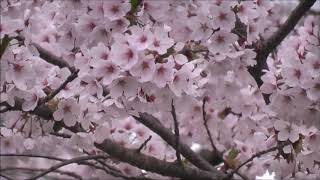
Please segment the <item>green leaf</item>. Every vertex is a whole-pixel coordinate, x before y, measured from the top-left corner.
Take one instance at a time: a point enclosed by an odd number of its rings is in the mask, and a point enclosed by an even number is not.
[[[130,0],[131,7],[131,11],[135,11],[137,8],[139,4],[139,1],[141,0]]]
[[[5,35],[3,39],[0,40],[1,41],[0,44],[0,60],[5,51],[11,40],[12,39],[7,36],[9,35]]]
[[[239,150],[238,150],[234,148],[232,148],[230,152],[228,154],[228,159],[232,160],[236,158],[239,153]]]

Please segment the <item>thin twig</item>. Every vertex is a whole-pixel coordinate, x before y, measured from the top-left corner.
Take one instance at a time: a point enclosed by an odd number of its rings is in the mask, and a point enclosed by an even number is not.
[[[56,89],[44,98],[39,101],[38,106],[42,106],[40,105],[44,104],[49,101],[57,95],[61,90],[65,88],[68,83],[72,81],[79,76],[78,75],[79,70],[77,70],[73,72],[72,71],[71,75],[69,75],[65,81]]]
[[[53,135],[58,137],[67,138],[71,138],[71,135],[63,133],[55,132],[51,132],[50,135]]]
[[[102,158],[103,159],[108,158],[108,156],[102,155],[92,155],[94,156],[90,156],[78,157],[68,160],[62,162],[55,165],[33,177],[32,177],[27,180],[35,180],[41,177],[46,175],[47,174],[56,170],[64,166],[75,163],[80,163],[78,162],[89,160]]]
[[[59,161],[62,162],[67,161],[67,159],[64,159],[51,156],[47,156],[35,154],[17,154],[9,153],[7,154],[0,154],[0,157],[23,157],[42,158],[46,159]],[[77,162],[78,164],[90,166],[104,171],[108,174],[110,174],[116,177],[122,177],[126,179],[125,176],[120,174],[121,172],[119,170],[115,169],[111,169],[109,170],[103,167],[98,166],[92,163],[84,161],[80,162]],[[95,160],[100,160],[98,159],[92,159]]]
[[[51,156],[40,155],[36,154],[17,154],[9,153],[7,154],[0,154],[0,157],[26,157],[41,158],[53,160],[60,161],[66,161],[66,159],[59,158]]]
[[[11,171],[15,170],[28,171],[44,171],[47,169],[40,168],[36,169],[34,168],[18,167],[6,167],[8,168],[0,169],[0,171],[4,172],[2,171]],[[77,174],[76,174],[72,172],[64,171],[60,170],[56,170],[53,172],[57,173],[75,178],[76,179],[82,180],[83,178]]]
[[[213,150],[217,153],[218,153],[218,151],[215,145],[214,144],[212,136],[210,131],[208,127],[207,120],[208,122],[206,113],[205,108],[206,98],[203,99],[202,108],[202,112],[203,120],[206,131],[209,138],[209,140]]]
[[[122,172],[120,170],[115,168],[116,167],[113,167],[110,165],[99,159],[95,159],[95,161],[96,161],[101,165],[104,167],[108,168],[111,172],[112,171],[120,173]],[[93,155],[91,154],[85,150],[82,151],[88,155]]]
[[[241,164],[231,172],[228,176],[229,177],[233,177],[231,176],[235,173],[242,167],[248,163],[254,160],[254,158],[259,157],[270,152],[272,152],[280,149],[290,144],[290,142],[286,142],[286,143],[279,145],[276,146],[271,148],[257,153],[252,156],[247,160]]]
[[[150,135],[140,146],[137,150],[138,153],[140,153],[142,149],[146,146],[149,141],[151,140],[152,136]]]
[[[61,90],[65,88],[68,83],[72,81],[79,76],[77,75],[79,71],[79,70],[72,72],[72,74],[68,76],[66,80],[56,89],[53,91],[48,95],[42,99],[39,100],[36,108],[35,109],[35,110],[39,108],[42,105],[54,98]],[[7,106],[1,110],[0,109],[0,113],[2,113],[13,110],[16,110],[16,108],[14,107]]]
[[[171,107],[171,114],[173,118],[174,124],[175,139],[176,147],[176,152],[177,162],[181,165],[183,165],[181,160],[180,149],[180,144],[179,139],[180,139],[179,135],[180,137],[179,130],[179,125],[176,114],[174,103],[173,99],[172,98]]]
[[[223,153],[219,152],[215,145],[213,141],[212,135],[209,128],[207,123],[208,121],[206,112],[205,107],[206,102],[206,98],[203,98],[202,108],[202,112],[203,122],[205,128],[208,136],[209,138],[210,143],[213,150],[214,151],[210,153],[213,153],[213,156],[215,161],[218,160],[222,162],[225,162],[223,158]],[[243,175],[239,174],[237,174],[245,180],[249,179]]]
[[[6,178],[8,180],[15,180],[13,179],[8,176],[1,173],[0,172],[0,177]]]

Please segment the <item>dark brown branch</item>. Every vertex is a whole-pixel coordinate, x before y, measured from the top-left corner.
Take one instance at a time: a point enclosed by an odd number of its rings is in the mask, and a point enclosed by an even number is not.
[[[229,174],[228,177],[232,177],[233,174],[238,172],[239,169],[248,163],[254,160],[254,158],[259,157],[270,152],[272,152],[280,149],[290,144],[290,142],[286,142],[280,145],[278,145],[269,149],[259,152],[250,157],[249,159],[242,163]]]
[[[319,16],[320,15],[320,11],[315,10],[311,10],[307,13],[310,15]]]
[[[34,111],[39,111],[37,110],[41,109],[41,106],[55,97],[59,92],[65,88],[68,83],[72,81],[79,76],[78,75],[79,70],[76,71],[73,71],[71,75],[69,75],[65,81],[56,89],[53,91],[48,95],[42,99],[39,100],[37,106]],[[13,110],[18,110],[22,109],[22,100],[16,100],[15,106],[13,107],[9,107],[11,106],[6,105],[6,107],[0,111],[0,113],[2,113]],[[51,119],[52,117],[53,116],[48,117],[48,112],[45,112],[42,117],[45,119]],[[32,111],[31,114],[33,114]]]
[[[219,152],[215,145],[214,144],[211,133],[208,127],[207,122],[207,117],[205,109],[206,98],[203,99],[202,110],[202,114],[205,128],[210,141],[211,147],[212,145],[213,152],[210,152],[210,158],[208,160],[210,159],[209,163],[210,162],[214,163],[212,164],[214,165],[224,162],[223,155],[223,153]],[[234,172],[238,175],[239,175],[242,179],[247,180],[249,179],[244,175],[241,174],[237,172]]]
[[[174,127],[175,137],[176,153],[177,161],[181,166],[182,164],[180,153],[180,144],[179,140],[180,138],[179,129],[179,125],[176,114],[174,103],[173,99],[172,98],[171,107],[171,113],[174,123]]]
[[[57,158],[58,157],[49,156],[34,154],[19,154],[9,153],[7,154],[0,154],[0,157],[29,157],[38,158],[42,158],[52,160],[61,161],[65,161],[65,159]]]
[[[206,98],[203,99],[202,110],[202,115],[204,124],[207,134],[209,138],[210,143],[213,150],[218,153],[218,151],[215,145],[214,144],[212,136],[207,124],[207,117],[205,109]]]
[[[107,169],[104,167],[98,166],[92,163],[84,161],[80,161],[82,162],[78,162],[78,164],[83,165],[90,166],[94,168],[102,170],[106,173],[111,175],[115,177],[121,177],[125,179],[140,179],[147,179],[143,177],[128,177],[122,174],[121,173],[118,169],[112,168],[111,168],[108,166],[105,167],[109,168]],[[45,159],[54,160],[62,162],[67,161],[67,159],[63,159],[51,156],[40,155],[36,154],[16,154],[11,153],[7,154],[0,154],[0,157],[20,157],[37,158],[43,158]],[[101,163],[100,159],[92,159],[95,160],[100,161]],[[102,165],[104,166],[106,165]]]
[[[2,177],[6,179],[7,180],[15,180],[13,179],[8,176],[1,173],[0,172],[0,177]]]
[[[77,70],[73,72],[72,71],[71,75],[69,75],[65,81],[56,89],[44,98],[42,99],[38,102],[38,106],[42,106],[40,105],[44,104],[54,98],[59,92],[65,88],[68,83],[72,81],[79,76],[78,75],[79,70]]]
[[[29,112],[28,113],[37,115],[42,118],[48,120],[52,119],[53,117],[53,111],[45,105],[40,105],[42,106],[37,106],[33,111]],[[15,105],[13,107],[9,106],[8,106],[0,111],[0,113],[3,113],[9,111],[22,111],[22,107],[23,101],[24,100],[16,98],[15,101]]]
[[[50,134],[58,137],[67,138],[71,138],[71,135],[63,133],[53,132],[50,133]]]
[[[66,67],[73,71],[72,69],[67,62],[63,59],[59,57],[58,57],[50,52],[39,45],[35,43],[32,42],[31,45],[33,45],[38,51],[40,55],[38,56],[44,60],[49,63],[57,66],[61,68]],[[22,42],[26,39],[21,35],[18,36],[14,38],[21,42],[22,40]]]
[[[316,1],[317,0],[304,0],[299,3],[299,4],[291,13],[285,22],[281,25],[279,29],[275,32],[267,39],[257,43],[256,49],[257,55],[256,57],[257,63],[254,67],[250,67],[249,70],[250,74],[253,76],[257,83],[259,87],[263,84],[261,77],[263,74],[262,70],[264,69],[268,69],[266,60],[270,53],[275,50],[275,49],[284,39],[294,28],[299,21],[302,17],[312,6]]]
[[[35,180],[46,175],[47,174],[56,170],[62,167],[70,164],[77,163],[88,160],[97,159],[103,159],[108,158],[108,156],[102,155],[95,155],[91,156],[88,156],[78,157],[68,160],[62,162],[55,165],[33,177],[28,179],[29,180]]]
[[[99,149],[105,152],[111,156],[116,158],[121,161],[126,162],[141,169],[148,171],[157,173],[165,176],[176,177],[186,179],[201,179],[216,180],[221,179],[224,177],[216,173],[212,173],[207,171],[191,168],[187,166],[182,167],[173,162],[168,162],[157,159],[156,158],[139,153],[135,150],[128,149],[112,141],[107,139],[102,144],[95,143],[95,146]]]
[[[9,35],[5,35],[1,40],[0,45],[0,61],[2,59],[2,55],[3,55],[11,40],[12,39],[7,36]]]
[[[157,134],[171,146],[176,149],[176,139],[174,134],[168,129],[163,126],[158,119],[151,115],[146,113],[139,113],[139,117],[133,116],[136,120],[143,124],[151,130],[155,132]],[[190,149],[189,146],[181,142],[180,143],[180,153],[188,160],[193,164],[199,168],[205,170],[214,172],[217,176],[221,176],[223,175],[219,172],[204,159],[198,154],[197,154]]]
[[[149,141],[151,140],[152,136],[150,135],[140,146],[137,150],[138,153],[140,153],[142,149],[146,146]]]
[[[47,169],[39,168],[34,168],[18,167],[6,167],[8,168],[0,169],[1,172],[8,171],[12,171],[16,170],[27,171],[35,172],[40,171],[44,171]],[[53,172],[57,173],[75,178],[76,179],[82,180],[83,178],[79,175],[72,172],[59,170],[56,170]]]

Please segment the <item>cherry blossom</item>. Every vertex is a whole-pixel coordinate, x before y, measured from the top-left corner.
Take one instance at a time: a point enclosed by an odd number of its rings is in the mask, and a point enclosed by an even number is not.
[[[130,73],[134,76],[139,77],[139,81],[142,82],[146,82],[152,80],[153,77],[155,72],[156,66],[154,62],[154,58],[151,56],[147,56],[142,60],[140,60],[135,66],[134,65],[130,71]]]
[[[74,126],[77,120],[77,116],[79,115],[79,107],[75,99],[71,98],[70,99],[64,100],[60,102],[59,101],[57,112],[56,110],[53,114],[54,118],[56,121],[61,121],[63,118],[64,123],[68,126]]]
[[[229,2],[224,2],[226,3],[223,3],[219,6],[213,6],[214,11],[211,11],[212,16],[214,20],[213,23],[213,27],[217,28],[219,27],[224,30],[229,31],[234,27],[234,23],[236,19],[235,15],[232,11]]]
[[[119,19],[124,16],[126,15],[126,14],[130,9],[130,4],[128,2],[122,1],[112,0],[110,1],[104,1],[103,4],[103,8],[104,16],[111,20],[112,21]]]
[[[168,62],[161,64],[156,64],[156,71],[154,76],[153,81],[159,88],[163,87],[169,82],[173,80],[173,72],[172,68],[174,65],[173,61],[168,61]]]
[[[283,141],[285,141],[289,139],[292,142],[294,142],[298,140],[299,138],[299,131],[298,131],[296,126],[292,124],[289,124],[283,121],[276,121],[274,124],[275,130],[279,131],[278,134],[278,140]]]
[[[212,38],[211,37],[211,42],[212,42],[209,47],[210,52],[214,53],[218,53],[222,54],[223,53],[227,53],[229,50],[230,43],[232,43],[236,41],[237,39],[236,35],[235,35],[223,30],[221,30],[214,34]]]
[[[152,42],[152,36],[151,31],[150,31],[147,29],[143,30],[136,26],[130,28],[131,34],[128,38],[128,40],[130,44],[135,46],[137,50],[143,50],[149,47],[149,46]]]
[[[8,179],[44,179],[49,177],[55,179],[203,179],[255,179],[267,171],[274,174],[274,179],[319,179],[320,139],[320,65],[319,2],[312,0],[286,2],[265,0],[243,1],[201,0],[184,1],[166,0],[161,1],[147,0],[84,0],[52,1],[38,0],[29,1],[17,0],[3,0],[0,4],[1,15],[0,32],[0,56],[1,60],[0,95],[1,176]],[[55,169],[60,163],[66,165]]]
[[[112,62],[126,70],[130,69],[133,66],[138,62],[138,54],[136,49],[132,46],[127,45],[123,44],[116,43],[112,45],[111,50]]]
[[[159,54],[163,54],[166,53],[167,49],[169,49],[174,43],[173,39],[169,38],[167,34],[162,27],[157,27],[154,32],[153,39],[151,44],[149,48],[148,49],[157,51]]]

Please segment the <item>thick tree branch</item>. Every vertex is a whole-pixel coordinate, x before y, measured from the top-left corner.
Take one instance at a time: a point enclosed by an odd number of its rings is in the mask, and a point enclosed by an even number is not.
[[[176,140],[175,136],[170,130],[166,128],[160,123],[158,119],[151,115],[146,113],[139,113],[139,117],[133,116],[136,120],[143,124],[151,130],[155,132],[157,134],[163,139],[170,145],[174,148],[176,149],[177,148],[176,144]],[[193,164],[199,168],[204,170],[211,171],[218,175],[218,176],[222,176],[222,173],[219,172],[204,159],[199,155],[192,151],[189,147],[189,146],[181,142],[180,143],[180,153],[188,160]]]
[[[249,70],[250,74],[253,76],[257,83],[259,87],[263,84],[261,77],[263,74],[262,70],[264,69],[268,69],[266,60],[267,60],[268,55],[274,50],[294,28],[299,21],[302,17],[312,6],[316,1],[317,0],[302,0],[299,4],[291,13],[288,17],[286,21],[281,25],[279,29],[275,32],[267,39],[257,43],[256,49],[257,55],[256,57],[257,63],[254,67],[250,67]]]
[[[175,177],[186,179],[201,179],[216,180],[221,179],[224,177],[216,173],[212,173],[210,172],[192,168],[185,166],[183,167],[173,162],[168,162],[157,159],[153,157],[144,155],[139,153],[135,150],[128,149],[112,141],[107,139],[102,144],[95,143],[95,146],[99,149],[109,154],[109,155],[118,159],[121,161],[126,162],[132,165],[150,172],[155,172],[162,175],[166,176]]]

